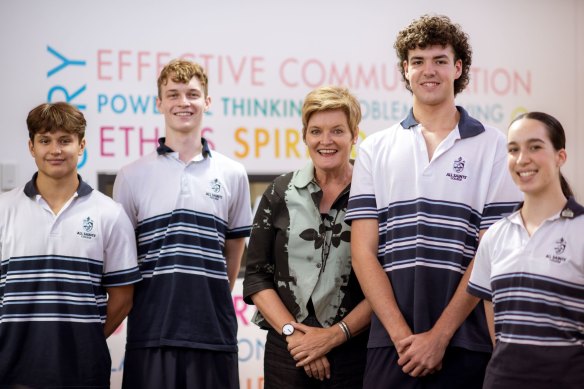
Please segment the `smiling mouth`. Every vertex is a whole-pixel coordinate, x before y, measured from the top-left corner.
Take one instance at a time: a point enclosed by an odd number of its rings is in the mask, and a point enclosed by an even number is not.
[[[176,116],[185,117],[189,117],[193,115],[191,112],[178,112],[173,114]]]
[[[318,153],[322,155],[332,155],[336,153],[337,151],[338,150],[324,149],[322,150],[317,150]]]
[[[526,171],[524,172],[518,172],[517,174],[521,177],[529,177],[535,175],[537,171]]]

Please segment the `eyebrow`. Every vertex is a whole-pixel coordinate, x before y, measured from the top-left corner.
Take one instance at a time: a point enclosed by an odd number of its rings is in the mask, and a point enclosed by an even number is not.
[[[524,143],[545,143],[544,140],[543,140],[539,138],[529,138],[531,139],[526,139],[528,140]],[[514,145],[519,143],[515,141],[511,141],[507,143],[509,144],[507,145]]]
[[[442,55],[439,55],[431,57],[431,59],[442,59],[446,58],[447,59],[449,58],[448,55],[444,54],[440,54]],[[416,59],[424,59],[427,57],[421,56],[412,56],[410,59],[410,61]]]
[[[201,93],[201,90],[196,88],[191,88],[187,90],[186,89],[186,93],[198,92]],[[164,93],[179,93],[179,89],[169,89]]]

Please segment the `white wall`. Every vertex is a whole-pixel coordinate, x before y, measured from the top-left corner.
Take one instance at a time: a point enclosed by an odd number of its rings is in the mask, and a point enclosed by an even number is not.
[[[191,0],[143,1],[6,0],[0,4],[1,94],[0,134],[0,164],[15,164],[17,185],[26,182],[35,170],[26,148],[25,116],[33,106],[50,98],[56,100],[69,99],[83,108],[89,122],[87,159],[80,171],[86,180],[95,185],[97,172],[111,172],[153,148],[151,140],[162,133],[163,118],[153,110],[158,62],[163,64],[173,57],[186,55],[208,65],[213,109],[207,119],[207,136],[219,151],[243,162],[250,173],[278,173],[302,166],[306,155],[299,137],[300,121],[296,114],[285,116],[283,101],[298,103],[316,84],[343,81],[364,101],[365,118],[361,126],[364,136],[396,122],[411,101],[396,72],[392,44],[398,30],[425,12],[447,13],[469,33],[474,52],[471,86],[458,99],[482,120],[505,130],[513,114],[522,109],[547,111],[557,116],[567,128],[569,143],[569,162],[564,171],[580,195],[584,190],[581,167],[583,161],[577,150],[584,148],[584,138],[578,130],[583,124],[584,5],[576,0],[497,0],[488,2],[430,1],[405,2],[383,1],[346,2],[301,0],[287,3],[255,0],[204,2]],[[234,113],[230,102],[246,99],[274,99],[279,109],[271,115]],[[63,61],[49,51],[49,47],[71,60],[84,61],[82,65],[69,65],[54,71]],[[132,98],[149,102],[136,113],[131,110]],[[350,76],[342,78],[345,68]]]

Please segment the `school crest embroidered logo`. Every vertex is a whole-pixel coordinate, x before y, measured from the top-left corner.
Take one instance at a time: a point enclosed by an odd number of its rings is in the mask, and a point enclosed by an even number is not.
[[[77,231],[76,234],[79,238],[90,240],[94,239],[97,235],[93,232],[95,225],[94,221],[91,217],[87,217],[82,219],[82,230]]]
[[[206,192],[206,196],[214,200],[219,200],[223,198],[224,197],[220,194],[222,190],[223,184],[216,178],[209,182],[209,189],[211,190]]]
[[[555,252],[558,255],[562,254],[564,251],[566,247],[566,241],[562,238],[559,239],[559,240],[554,243],[556,243]]]
[[[460,157],[454,161],[452,166],[454,173],[449,172],[445,174],[448,177],[452,180],[455,181],[463,181],[467,179],[466,175],[461,174],[463,171],[465,167],[466,161],[461,157]]]
[[[94,223],[92,219],[89,217],[88,217],[83,220],[83,229],[87,232],[91,232],[91,231],[93,228]]]
[[[467,162],[463,160],[462,157],[459,157],[458,159],[454,161],[453,166],[454,171],[457,173],[461,173],[464,170],[465,162]]]
[[[221,184],[218,179],[215,179],[210,182],[211,186],[211,190],[216,193],[219,193],[221,189]]]
[[[563,255],[567,246],[567,242],[562,236],[560,239],[555,241],[554,252],[554,254],[550,254],[546,255],[546,257],[549,261],[560,264],[565,262],[569,259],[565,256],[561,256]]]

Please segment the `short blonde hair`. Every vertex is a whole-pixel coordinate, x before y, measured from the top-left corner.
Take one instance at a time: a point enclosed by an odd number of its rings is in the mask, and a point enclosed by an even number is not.
[[[167,84],[167,83],[170,78],[174,82],[188,84],[194,76],[199,80],[205,97],[208,97],[208,79],[205,71],[202,66],[194,62],[182,59],[174,59],[163,68],[158,78],[157,84],[158,86],[158,95],[159,99],[162,99],[161,90],[162,86]]]
[[[362,117],[360,104],[356,97],[350,93],[348,89],[340,86],[323,86],[315,89],[308,93],[304,100],[302,111],[302,136],[305,140],[307,131],[307,125],[310,118],[314,113],[319,112],[340,109],[345,113],[349,127],[354,138],[358,133],[358,126]]]

